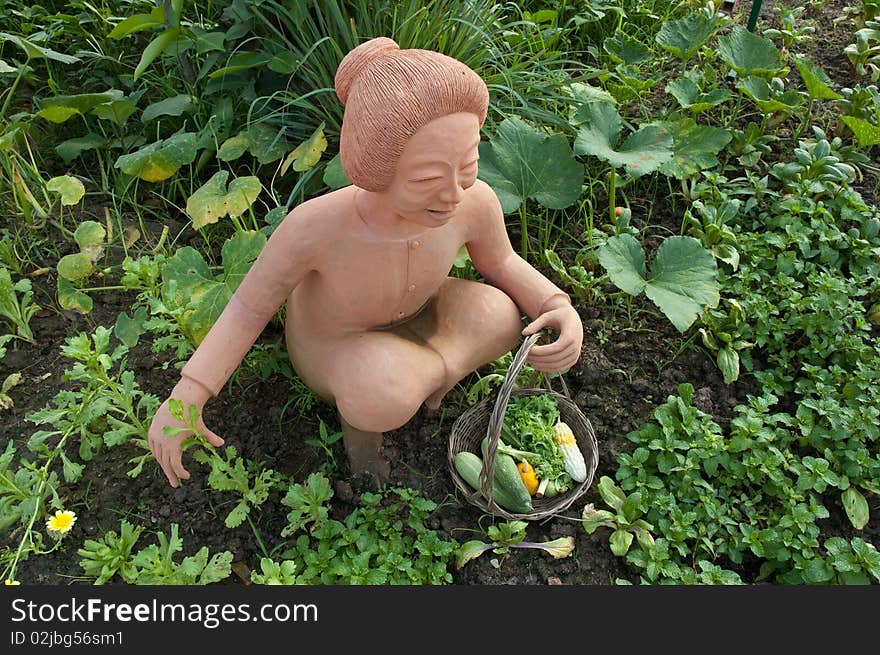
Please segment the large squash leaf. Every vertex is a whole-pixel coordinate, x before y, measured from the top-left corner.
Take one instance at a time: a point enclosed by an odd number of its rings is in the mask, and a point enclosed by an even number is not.
[[[587,105],[582,109],[588,121],[580,127],[574,143],[574,152],[580,155],[592,155],[607,162],[616,168],[623,168],[635,177],[654,171],[673,157],[673,140],[670,134],[656,125],[647,125],[632,133],[618,147],[618,142],[622,124],[622,120],[616,109],[607,103],[598,102]]]
[[[686,62],[713,36],[718,25],[718,20],[703,13],[698,12],[678,20],[665,21],[661,26],[654,40],[665,49],[673,53]]]
[[[491,141],[479,143],[480,158],[479,177],[494,188],[505,214],[516,211],[527,198],[532,198],[547,208],[560,209],[567,207],[576,201],[581,194],[584,174],[584,166],[575,160],[567,140],[563,134],[551,134],[534,127],[517,117],[503,120]]]
[[[200,229],[208,224],[216,223],[221,217],[228,215],[235,217],[242,215],[253,203],[263,189],[258,177],[250,176],[237,178],[232,181],[227,188],[228,171],[223,170],[216,173],[187,200],[186,213],[192,220],[194,229]]]
[[[718,37],[718,48],[719,56],[734,70],[742,77],[756,75],[768,78],[773,76],[784,77],[788,70],[784,64],[780,52],[770,40],[755,34],[740,26],[734,26],[728,36]]]
[[[643,248],[631,234],[623,234],[611,238],[599,248],[598,257],[613,283],[628,294],[635,295],[643,291],[670,320],[680,332],[686,331],[705,307],[716,307],[720,299],[719,285],[716,279],[717,268],[714,257],[693,237],[677,236],[667,237],[659,248],[652,266],[650,276],[646,276],[645,254]]]
[[[238,232],[224,243],[221,251],[223,272],[215,277],[198,251],[188,246],[181,248],[167,262],[162,271],[163,287],[163,300],[172,306],[186,308],[179,319],[182,332],[197,346],[202,341],[221,313],[266,243],[266,236],[258,231]]]
[[[181,166],[191,163],[195,159],[197,152],[197,135],[193,133],[178,133],[166,139],[152,143],[133,153],[120,156],[115,163],[115,167],[130,175],[137,176],[146,181],[155,182],[167,179],[173,175]]]
[[[658,124],[673,137],[673,157],[661,165],[659,169],[662,174],[679,179],[683,179],[714,167],[719,164],[716,156],[731,140],[731,134],[726,130],[716,127],[698,125],[691,117],[674,121],[666,121]]]

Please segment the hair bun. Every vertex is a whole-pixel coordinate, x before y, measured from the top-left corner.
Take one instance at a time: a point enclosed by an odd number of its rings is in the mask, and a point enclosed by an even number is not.
[[[398,44],[392,39],[385,37],[376,37],[359,45],[346,54],[340,63],[336,73],[334,83],[336,93],[342,103],[346,103],[350,89],[353,83],[367,67],[390,51],[399,50]]]

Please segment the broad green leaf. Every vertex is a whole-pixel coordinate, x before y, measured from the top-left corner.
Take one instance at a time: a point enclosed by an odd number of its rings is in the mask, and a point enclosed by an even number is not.
[[[300,172],[308,170],[316,165],[320,159],[327,146],[327,142],[323,132],[325,123],[322,122],[309,138],[292,151],[285,160],[280,170],[280,175],[284,176],[291,164],[294,171]]]
[[[842,99],[841,95],[834,91],[831,87],[832,82],[825,72],[818,66],[806,57],[794,53],[789,56],[795,64],[803,80],[810,98],[814,100],[833,100]]]
[[[182,166],[190,163],[195,159],[197,151],[196,145],[197,137],[196,133],[179,133],[167,139],[155,142],[133,153],[120,156],[115,163],[115,167],[130,175],[136,176],[151,182],[161,181],[170,177]]]
[[[755,34],[740,26],[734,26],[728,36],[718,37],[718,55],[742,77],[753,75],[768,77],[778,76],[783,78],[785,67],[779,51],[770,40]]]
[[[503,120],[491,141],[479,143],[480,158],[479,177],[494,188],[505,214],[517,210],[527,198],[532,198],[547,208],[560,209],[567,207],[576,201],[580,195],[583,182],[584,168],[574,158],[566,138],[561,134],[549,134],[528,124],[517,116]]]
[[[250,231],[238,233],[224,243],[222,250],[223,274],[215,277],[199,253],[189,246],[181,248],[168,261],[162,271],[163,287],[163,297],[168,303],[186,308],[180,320],[182,330],[196,345],[200,343],[218,317],[265,244],[266,238],[261,232]]]
[[[136,104],[127,98],[122,100],[116,100],[111,102],[98,105],[93,108],[91,113],[102,119],[110,121],[121,127],[136,109]]]
[[[140,335],[145,332],[144,322],[147,320],[147,310],[143,307],[138,307],[131,318],[124,312],[120,312],[117,317],[114,328],[114,334],[121,342],[130,348],[134,348],[138,343]]]
[[[655,171],[665,162],[672,158],[672,137],[662,129],[654,125],[646,125],[628,136],[618,148],[617,143],[622,122],[615,108],[603,103],[595,103],[584,108],[589,121],[579,128],[574,144],[574,152],[580,155],[592,155],[607,162],[616,168],[623,168],[634,177]]]
[[[200,54],[215,51],[226,52],[225,44],[226,34],[223,32],[204,32],[195,29],[192,31],[196,32],[196,51]]]
[[[235,53],[230,57],[226,66],[220,69],[211,72],[207,77],[211,79],[222,77],[229,74],[265,65],[269,63],[272,59],[271,55],[261,52],[250,51]]]
[[[644,277],[644,253],[641,246],[631,234],[624,234],[612,237],[599,248],[599,261],[606,269],[612,282],[628,294],[635,295],[642,289],[680,332],[684,332],[696,319],[704,307],[716,307],[720,299],[719,286],[716,279],[717,267],[714,257],[702,247],[699,241],[691,237],[675,236],[666,238],[658,250],[648,278]]]
[[[273,58],[268,62],[267,67],[274,72],[283,75],[292,75],[302,64],[302,58],[293,52],[285,50],[274,54]]]
[[[58,298],[60,306],[64,309],[76,311],[83,314],[87,314],[92,310],[93,302],[91,298],[86,294],[75,288],[68,280],[61,276],[58,276]]]
[[[599,248],[598,255],[599,262],[607,271],[612,282],[619,288],[630,295],[635,296],[642,292],[646,285],[646,270],[644,250],[635,238],[630,235],[623,235],[620,237],[616,236],[609,239]]]
[[[238,135],[226,139],[220,147],[217,153],[217,158],[222,161],[233,161],[241,157],[249,149],[250,141],[244,133],[239,133]]]
[[[722,373],[725,384],[729,384],[737,380],[739,376],[740,364],[740,358],[738,353],[731,347],[726,345],[718,351],[716,359],[719,368]]]
[[[77,281],[86,278],[94,269],[93,260],[86,254],[81,252],[66,255],[61,258],[57,265],[57,271],[60,277],[66,280],[73,281]]]
[[[804,102],[804,95],[794,90],[788,90],[773,97],[771,88],[765,79],[755,76],[748,76],[737,83],[736,87],[741,90],[754,101],[764,114],[771,114],[778,111],[791,112],[798,108]]]
[[[603,40],[603,48],[615,62],[629,65],[633,65],[646,62],[652,60],[652,54],[650,49],[638,41],[628,36],[623,31],[618,31],[612,36]]]
[[[655,38],[656,42],[668,51],[672,52],[686,63],[714,34],[718,24],[715,18],[710,17],[701,12],[695,12],[683,19],[667,21],[662,24]]]
[[[265,235],[257,231],[238,232],[225,242],[221,250],[221,254],[224,271],[224,282],[231,293],[234,293],[250,268],[251,264],[259,255],[266,243]]]
[[[329,186],[331,190],[342,188],[351,184],[344,172],[338,152],[325,166],[323,177],[323,182]]]
[[[658,167],[661,173],[677,179],[683,179],[715,167],[719,163],[716,156],[732,139],[728,131],[717,127],[697,125],[693,119],[687,118],[676,121],[668,121],[657,124],[673,137],[673,157]]]
[[[141,118],[142,122],[147,122],[162,116],[179,116],[187,112],[191,112],[195,110],[199,103],[198,98],[188,94],[182,94],[153,103],[144,109]]]
[[[66,140],[55,147],[56,152],[67,165],[84,151],[100,147],[107,143],[107,139],[99,134],[93,133],[87,135]]]
[[[45,58],[67,64],[81,62],[79,58],[57,52],[53,50],[39,46],[20,36],[6,33],[0,31],[0,41],[10,41],[24,51],[29,59]]]
[[[88,220],[80,224],[73,235],[82,252],[90,256],[93,261],[99,256],[106,236],[106,230],[101,224],[95,221]]]
[[[18,73],[18,68],[11,66],[1,59],[0,60],[0,74]]]
[[[455,564],[456,569],[460,569],[470,561],[478,557],[491,548],[491,546],[480,540],[471,540],[461,544],[456,551]]]
[[[616,529],[611,535],[609,539],[612,553],[619,557],[626,555],[633,541],[634,537],[632,533],[622,529]]]
[[[137,14],[126,18],[116,25],[107,36],[109,38],[118,40],[128,35],[138,31],[162,25],[164,25],[165,19],[163,6],[156,7],[148,14]]]
[[[713,89],[707,93],[703,93],[697,84],[689,79],[682,77],[669,82],[666,87],[666,91],[672,95],[682,107],[694,113],[701,112],[723,103],[730,99],[731,93],[725,89]]]
[[[854,527],[858,530],[863,529],[869,520],[869,509],[867,501],[864,496],[860,493],[856,487],[850,486],[841,494],[841,500],[847,515]]]
[[[249,152],[262,164],[267,164],[281,159],[288,150],[288,145],[280,131],[266,124],[260,123],[250,127],[247,131],[247,137],[249,141]]]
[[[85,189],[83,184],[78,178],[68,175],[54,177],[49,180],[46,185],[47,190],[59,194],[61,199],[61,204],[65,206],[75,205],[82,199],[85,194]]]
[[[852,131],[856,138],[860,147],[868,147],[880,144],[880,126],[874,124],[862,119],[851,116],[844,116],[840,118]]]
[[[261,192],[262,186],[258,178],[254,176],[237,178],[230,183],[227,190],[228,171],[223,170],[216,173],[187,200],[186,214],[192,219],[194,229],[200,229],[208,224],[215,223],[222,217],[228,215],[235,217],[242,215],[252,204]]]
[[[180,32],[179,28],[171,28],[157,35],[146,47],[143,52],[140,60],[134,72],[133,78],[136,82],[151,63],[167,49],[178,42],[180,36]]]
[[[45,99],[40,104],[40,110],[36,115],[40,117],[55,123],[63,123],[71,117],[80,114],[85,114],[100,105],[120,100],[124,97],[123,91],[112,89],[106,92],[56,96]]]
[[[564,89],[574,100],[571,106],[569,121],[572,125],[577,126],[590,119],[583,110],[584,105],[596,102],[602,102],[612,106],[616,104],[614,97],[604,89],[580,82],[576,82],[571,84]]]

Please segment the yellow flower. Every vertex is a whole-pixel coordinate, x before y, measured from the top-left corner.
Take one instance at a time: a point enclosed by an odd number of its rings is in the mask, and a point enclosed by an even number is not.
[[[7,586],[17,586],[21,584],[19,583],[21,582],[10,579],[6,579],[4,583],[6,587]]]
[[[76,520],[76,516],[74,512],[65,510],[57,510],[54,515],[47,520],[46,526],[49,531],[62,535],[68,532],[72,527]]]

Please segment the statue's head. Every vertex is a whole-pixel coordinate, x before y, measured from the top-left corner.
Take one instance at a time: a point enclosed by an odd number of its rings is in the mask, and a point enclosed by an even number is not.
[[[402,49],[391,39],[380,37],[361,44],[348,53],[341,62],[335,78],[336,93],[345,106],[340,145],[340,154],[343,170],[353,184],[369,191],[385,191],[394,179],[399,159],[408,141],[419,129],[437,118],[459,113],[473,114],[481,126],[487,114],[489,97],[485,83],[472,69],[457,60],[437,52],[418,49]]]

